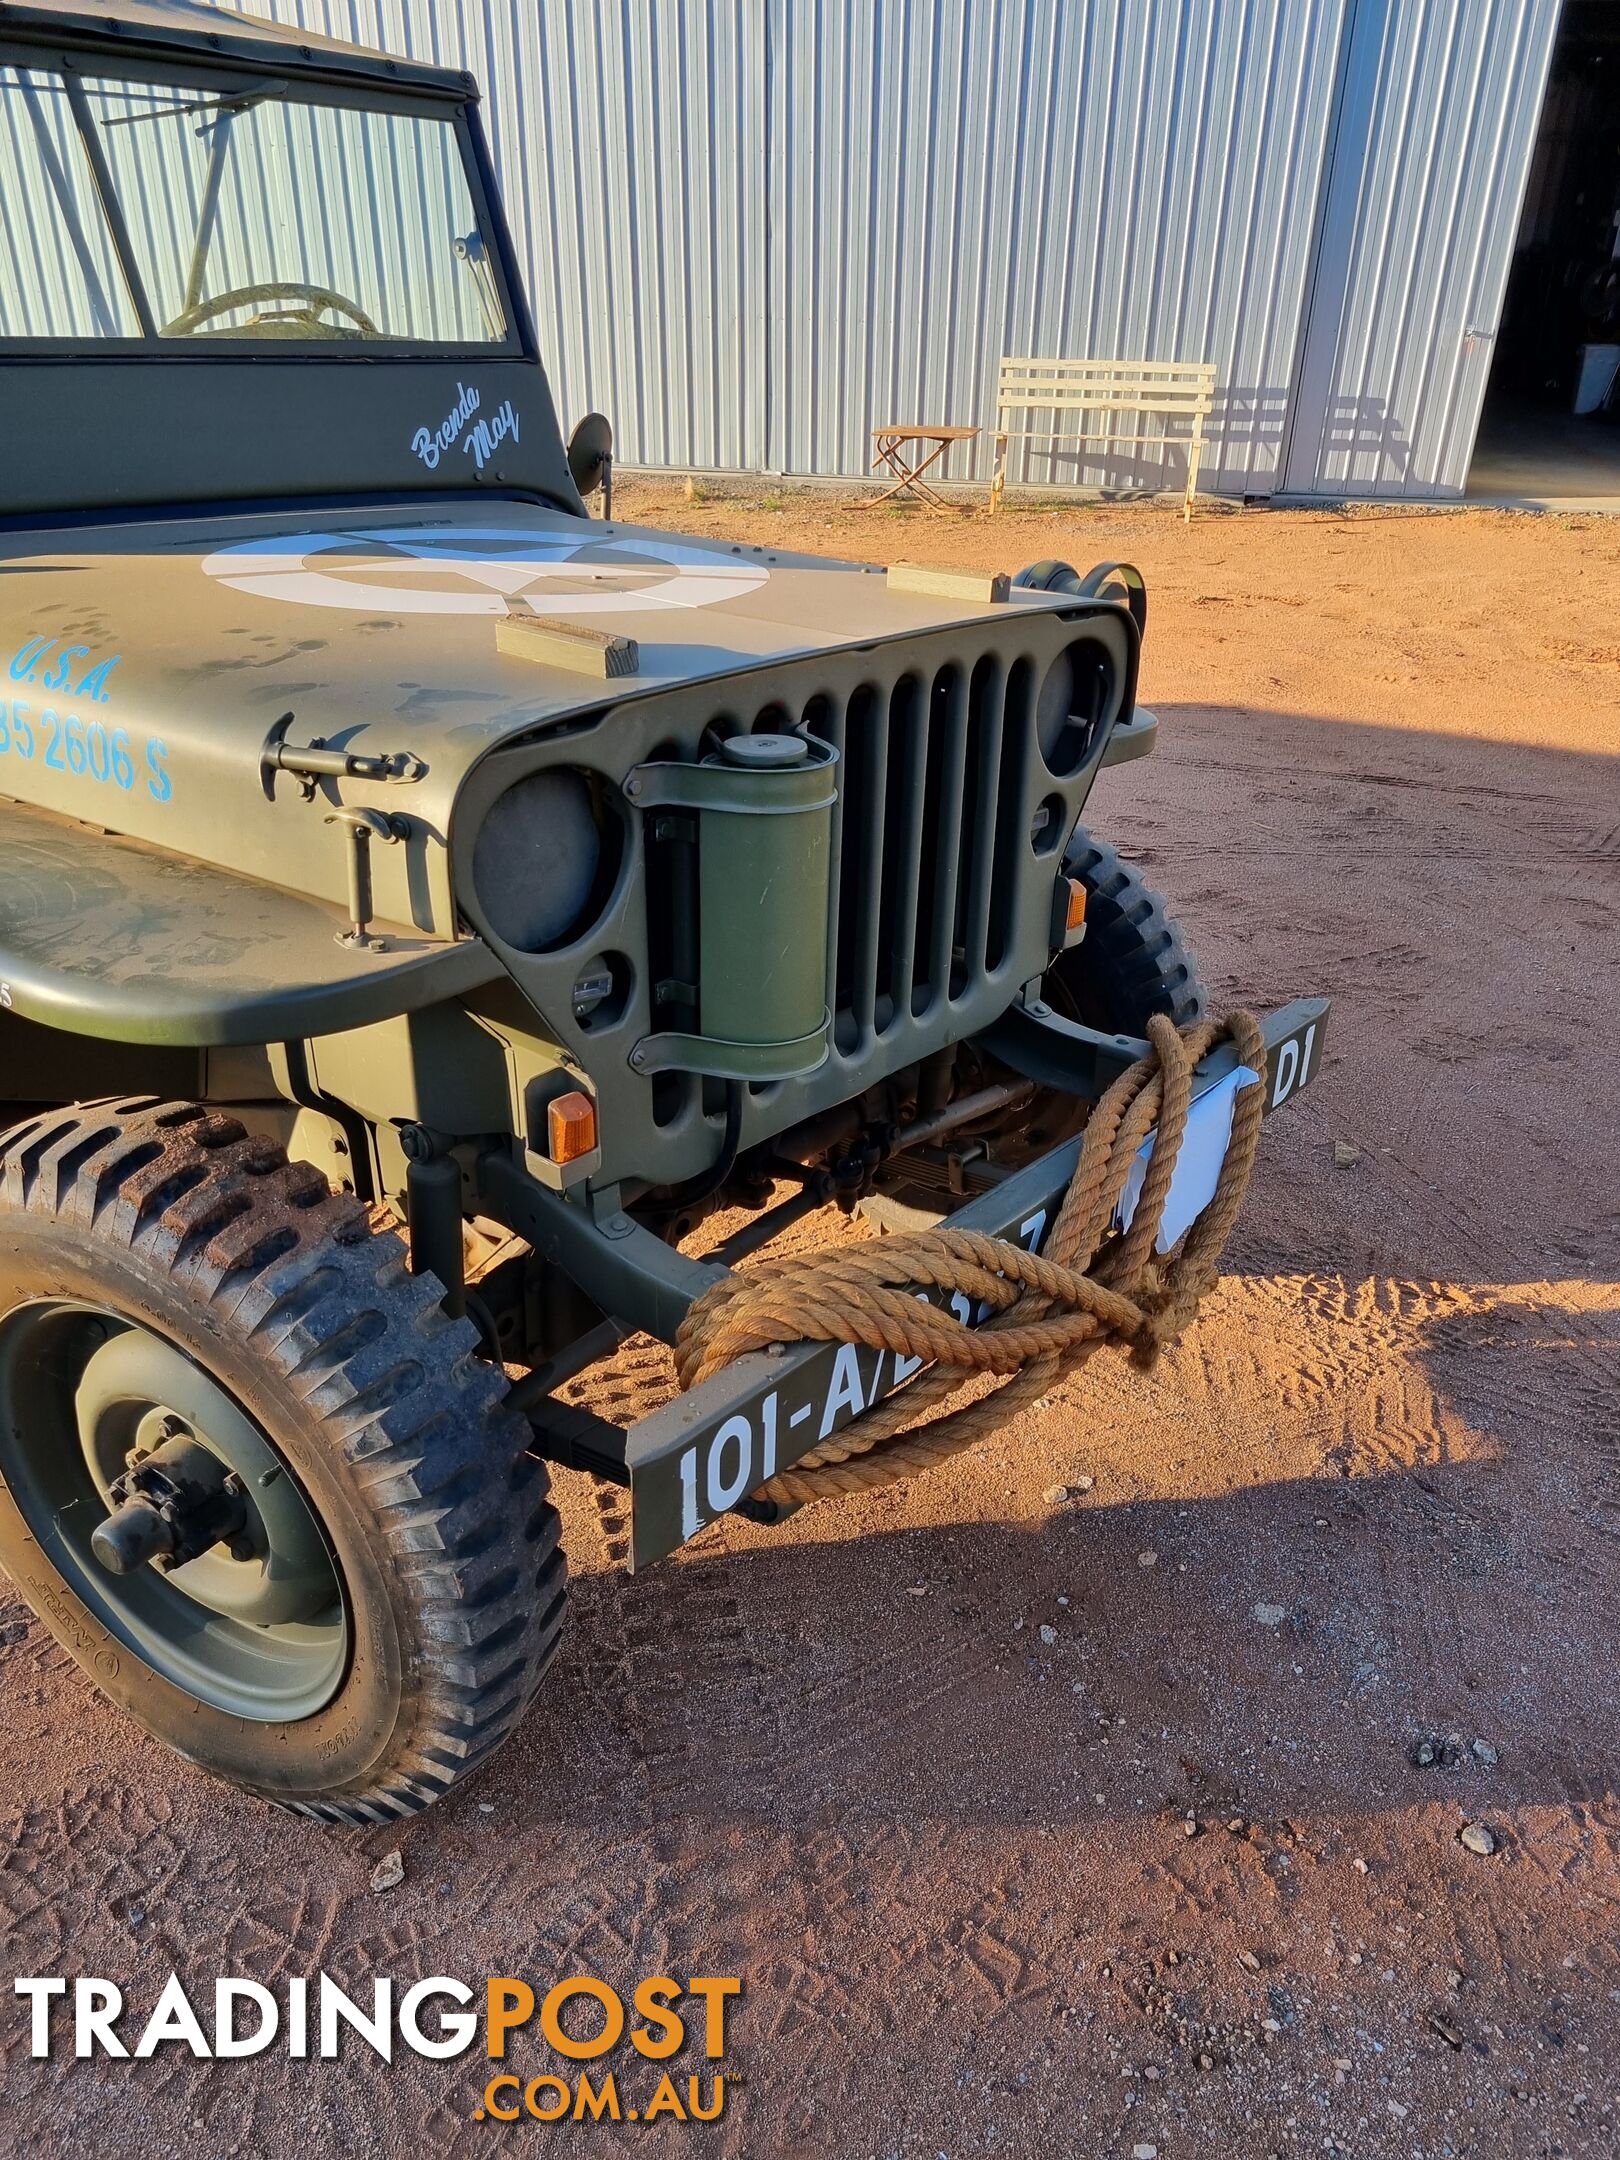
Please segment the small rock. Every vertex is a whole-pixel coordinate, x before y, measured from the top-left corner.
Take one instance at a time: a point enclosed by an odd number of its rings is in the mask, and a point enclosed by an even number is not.
[[[1226,1828],[1231,1835],[1238,1836],[1244,1835],[1247,1827],[1245,1820],[1240,1816],[1234,1816],[1227,1821]]]
[[[396,1849],[388,1852],[377,1862],[370,1875],[370,1889],[374,1894],[386,1892],[400,1885],[404,1881],[405,1871],[402,1854]]]
[[[1253,1609],[1253,1616],[1258,1623],[1269,1628],[1281,1627],[1287,1616],[1286,1607],[1270,1603],[1257,1603]]]
[[[1468,1851],[1482,1857],[1494,1856],[1498,1849],[1498,1839],[1489,1826],[1481,1822],[1471,1822],[1464,1825],[1458,1833],[1458,1840]]]
[[[1156,2081],[1160,2079],[1162,2074],[1160,2069],[1155,2065],[1144,2066],[1143,2075],[1147,2081]]]
[[[1362,1151],[1352,1144],[1342,1140],[1334,1140],[1334,1163],[1337,1168],[1354,1167],[1362,1158]]]
[[[1069,1488],[1065,1485],[1054,1485],[1044,1491],[1042,1497],[1044,1504],[1054,1507],[1064,1505],[1070,1497]]]
[[[1409,2113],[1408,2106],[1392,2100],[1387,2103],[1390,2112],[1397,2120],[1404,2121]]]
[[[481,1814],[492,1814],[496,1811],[492,1803],[478,1803],[478,1812]]]
[[[1070,1489],[1073,1493],[1082,1495],[1088,1493],[1094,1488],[1095,1480],[1091,1475],[1080,1475],[1073,1480]]]
[[[1183,1824],[1184,1835],[1190,1840],[1198,1836],[1201,1827],[1196,1817],[1189,1815],[1184,1819]]]
[[[916,1598],[920,1598],[928,1595],[928,1586],[924,1584],[917,1584],[907,1587],[907,1595]]]
[[[1238,1953],[1238,1962],[1250,1971],[1257,1973],[1260,1969],[1260,1961],[1257,1955],[1250,1950],[1245,1949]]]
[[[1357,1872],[1364,1875],[1369,1872],[1369,1865],[1364,1857],[1358,1856],[1351,1862]]]
[[[1061,1608],[1067,1608],[1070,1604],[1070,1598],[1066,1595],[1059,1595],[1056,1599],[1057,1605]]]
[[[1142,2142],[1133,2146],[1132,2153],[1132,2160],[1158,2160],[1158,2149],[1155,2144]]]
[[[1498,1761],[1498,1751],[1491,1743],[1481,1738],[1475,1738],[1471,1744],[1471,1752],[1479,1762],[1487,1766],[1494,1766]]]
[[[1419,1736],[1409,1749],[1409,1760],[1418,1768],[1438,1767],[1449,1770],[1457,1768],[1466,1758],[1460,1734]]]
[[[1157,1565],[1158,1556],[1155,1550],[1143,1550],[1137,1554],[1137,1563],[1140,1568],[1151,1569]]]
[[[1334,2058],[1334,2066],[1336,2070],[1347,2073],[1351,2071],[1353,2067],[1352,2059],[1346,2058]]]
[[[1273,2034],[1280,2034],[1283,2029],[1281,2022],[1273,2017],[1266,2017],[1262,2022],[1263,2030]]]
[[[1043,1645],[1051,1646],[1057,1642],[1057,1630],[1049,1624],[1042,1624],[1039,1629],[1039,1638]]]

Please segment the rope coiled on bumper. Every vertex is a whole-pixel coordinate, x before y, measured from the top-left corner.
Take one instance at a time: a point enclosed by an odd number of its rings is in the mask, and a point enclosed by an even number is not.
[[[1248,1085],[1236,1095],[1230,1139],[1212,1200],[1172,1253],[1153,1251],[1190,1112],[1194,1066],[1227,1038],[1241,1063],[1264,1075],[1267,1055],[1257,1020],[1242,1011],[1179,1031],[1162,1015],[1148,1021],[1149,1052],[1111,1084],[1090,1115],[1073,1177],[1041,1256],[990,1235],[948,1228],[889,1236],[860,1247],[770,1260],[718,1284],[691,1306],[674,1345],[679,1383],[687,1390],[746,1353],[774,1343],[814,1340],[859,1344],[930,1362],[931,1369],[864,1412],[758,1489],[760,1498],[796,1502],[872,1489],[939,1464],[985,1437],[1110,1343],[1145,1371],[1187,1325],[1215,1280],[1254,1165],[1265,1089]],[[1153,1127],[1158,1134],[1128,1231],[1103,1250],[1134,1160]],[[917,1296],[924,1288],[957,1293],[993,1310],[975,1329]],[[991,1394],[929,1417],[969,1380],[984,1374],[1002,1380]]]

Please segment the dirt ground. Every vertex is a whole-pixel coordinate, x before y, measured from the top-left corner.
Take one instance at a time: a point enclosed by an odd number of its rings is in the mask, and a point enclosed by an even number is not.
[[[1162,718],[1159,756],[1103,777],[1091,819],[1174,897],[1220,1003],[1332,993],[1329,1056],[1313,1089],[1271,1124],[1229,1275],[1196,1329],[1149,1380],[1105,1359],[955,1467],[909,1489],[815,1507],[774,1532],[731,1520],[638,1582],[621,1572],[622,1524],[579,1475],[558,1475],[574,1578],[573,1622],[545,1701],[493,1767],[405,1832],[325,1833],[234,1795],[165,1756],[105,1706],[10,1592],[0,1593],[0,1905],[9,1971],[108,1974],[144,2013],[172,1966],[209,1998],[215,1975],[419,1976],[741,1974],[725,2067],[743,2076],[717,2125],[522,2129],[528,2149],[808,2156],[1129,2155],[1612,2155],[1620,2146],[1620,1192],[1615,1078],[1620,1030],[1620,522],[1497,515],[1309,515],[1081,508],[940,518],[852,512],[822,494],[696,501],[644,484],[621,488],[625,517],[813,550],[1014,567],[1043,556],[1137,560],[1153,595],[1142,693]],[[30,2061],[21,2004],[1,2007],[0,2145],[217,2153],[487,2148],[482,2059],[197,2064],[172,2047],[148,2065]],[[640,1351],[590,1393],[619,1414],[662,1398],[663,1356]],[[369,1872],[397,1844],[406,1880],[373,1895]],[[1467,1823],[1489,1826],[1494,1856],[1458,1842]],[[1052,1506],[1046,1490],[1085,1477],[1085,1497]]]

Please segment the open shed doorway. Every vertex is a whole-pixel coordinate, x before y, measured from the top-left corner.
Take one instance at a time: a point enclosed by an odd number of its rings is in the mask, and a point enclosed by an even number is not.
[[[1567,0],[1558,31],[1467,491],[1470,497],[1553,503],[1607,496],[1620,503],[1620,0]]]

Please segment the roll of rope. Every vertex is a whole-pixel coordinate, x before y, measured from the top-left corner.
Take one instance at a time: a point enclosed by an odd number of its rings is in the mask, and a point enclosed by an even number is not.
[[[768,1260],[717,1285],[692,1305],[676,1341],[677,1375],[685,1390],[745,1354],[773,1343],[813,1340],[855,1343],[928,1362],[930,1370],[869,1408],[758,1489],[760,1499],[797,1502],[872,1489],[936,1466],[988,1435],[1110,1344],[1144,1370],[1184,1331],[1212,1286],[1253,1170],[1265,1093],[1258,1083],[1239,1090],[1213,1197],[1175,1247],[1161,1256],[1155,1249],[1192,1102],[1194,1067],[1219,1044],[1230,1039],[1240,1063],[1263,1075],[1267,1057],[1258,1021],[1242,1011],[1178,1031],[1163,1015],[1148,1021],[1149,1052],[1111,1084],[1091,1113],[1075,1170],[1043,1253],[1033,1254],[1003,1239],[946,1227],[883,1238],[863,1247]],[[1156,1137],[1136,1207],[1122,1234],[1112,1228],[1133,1165],[1151,1131]],[[991,1315],[976,1328],[918,1296],[928,1290],[961,1294]],[[953,1408],[943,1406],[968,1382],[985,1374],[1001,1382],[990,1394]]]

